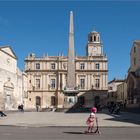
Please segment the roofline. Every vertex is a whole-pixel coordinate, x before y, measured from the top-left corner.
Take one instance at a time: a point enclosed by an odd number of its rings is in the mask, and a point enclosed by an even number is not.
[[[127,80],[125,79],[115,79],[114,77],[114,79],[108,82],[108,84],[115,82],[123,82]]]
[[[11,46],[10,45],[6,45],[4,46],[0,46],[0,50],[5,53],[12,57],[13,58],[17,60],[18,59]],[[8,53],[1,49],[4,48],[10,48],[15,57],[14,57]]]

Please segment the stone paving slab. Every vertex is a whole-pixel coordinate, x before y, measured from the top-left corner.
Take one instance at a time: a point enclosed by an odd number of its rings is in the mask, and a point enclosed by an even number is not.
[[[16,126],[40,127],[53,126],[70,126],[85,127],[86,125],[86,119],[88,118],[89,114],[90,113],[72,113],[54,112],[13,112],[14,113],[10,112],[8,114],[7,112],[7,117],[0,117],[0,125],[7,126],[5,125]],[[97,114],[99,125],[102,127],[140,127],[140,114],[135,114],[124,112],[120,114],[122,115],[114,115],[106,114],[105,112],[103,113],[99,113]]]

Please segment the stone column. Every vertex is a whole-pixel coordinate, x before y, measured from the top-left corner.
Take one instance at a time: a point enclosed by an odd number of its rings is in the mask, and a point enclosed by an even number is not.
[[[72,90],[75,86],[75,62],[74,47],[74,35],[73,20],[73,13],[71,10],[70,15],[70,22],[69,37],[69,41],[68,56],[68,70],[67,75],[68,73],[67,82],[67,88],[72,88]]]

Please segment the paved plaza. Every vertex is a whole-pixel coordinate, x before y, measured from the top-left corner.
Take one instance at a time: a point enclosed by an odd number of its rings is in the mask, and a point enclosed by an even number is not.
[[[72,113],[54,112],[6,112],[7,116],[8,117],[0,117],[0,125],[3,126],[23,126],[34,127],[38,127],[59,126],[64,127],[62,126],[81,127],[85,127],[86,125],[86,119],[88,118],[89,114],[90,113]],[[97,115],[99,122],[99,126],[102,127],[140,127],[140,114],[129,113],[127,112],[123,112],[119,115],[108,114],[108,112],[106,111],[104,111],[100,113],[97,113]]]
[[[139,140],[140,138],[139,131],[140,133],[140,127],[136,128],[137,127],[121,128],[102,128],[99,130],[103,133],[101,135],[95,134],[84,134],[85,128],[81,127],[43,127],[39,128],[33,127],[22,127],[4,126],[0,126],[0,139],[3,140],[94,140],[92,139],[97,140]]]

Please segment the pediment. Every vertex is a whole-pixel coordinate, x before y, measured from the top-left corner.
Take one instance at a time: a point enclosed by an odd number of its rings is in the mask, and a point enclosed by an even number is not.
[[[7,81],[4,85],[4,87],[12,88],[13,90],[14,86],[13,83],[12,83],[9,81]]]
[[[0,50],[12,57],[16,59],[17,59],[17,58],[14,52],[10,46],[4,46],[6,47],[1,47]]]

